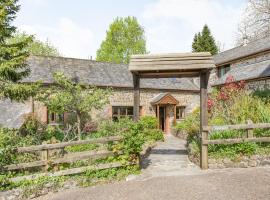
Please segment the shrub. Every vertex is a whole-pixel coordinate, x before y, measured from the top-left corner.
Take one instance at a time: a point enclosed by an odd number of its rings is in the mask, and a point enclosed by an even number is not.
[[[49,124],[44,132],[43,136],[43,140],[52,140],[50,139],[54,138],[59,141],[63,141],[64,137],[64,134],[62,130],[61,129],[54,126],[51,126]]]
[[[199,123],[200,121],[199,108],[196,108],[195,110],[182,121],[176,124],[175,129],[179,131],[183,131],[188,134],[188,140],[192,140],[192,138],[197,137],[199,133]]]
[[[143,116],[145,117],[141,117],[139,121],[145,129],[156,129],[158,125],[158,121],[156,117],[150,116]]]
[[[15,152],[17,145],[19,142],[19,138],[16,131],[15,130],[11,130],[4,128],[2,129],[0,129],[0,168],[5,165],[12,163],[12,162],[15,158]]]
[[[236,124],[245,123],[249,119],[256,123],[270,122],[270,103],[258,97],[258,95],[247,93],[244,89],[245,86],[243,82],[237,83],[233,82],[233,77],[229,77],[226,83],[222,88],[213,90],[208,100],[209,124],[214,125]],[[240,144],[226,145],[209,145],[209,156],[221,156],[233,157],[239,155],[249,155],[253,154],[265,144],[245,143]],[[190,144],[197,147],[193,148],[198,150],[200,145],[199,136],[199,111],[198,109],[184,119],[184,120],[176,125],[176,129],[184,131],[188,134],[188,144]],[[211,133],[210,139],[225,139],[229,138],[242,137],[243,131],[222,131],[222,132]],[[268,130],[257,129],[253,131],[256,136],[270,136],[270,131]]]

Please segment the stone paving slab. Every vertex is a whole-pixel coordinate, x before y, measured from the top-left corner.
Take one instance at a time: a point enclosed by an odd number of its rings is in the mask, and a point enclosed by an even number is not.
[[[142,172],[139,176],[133,177],[128,177],[127,180],[137,179],[138,180],[144,180],[155,177],[166,176],[188,175],[197,174],[202,172],[199,167],[195,165],[189,161],[187,152],[186,147],[186,141],[175,137],[171,135],[165,135],[165,142],[159,144],[151,150],[149,156],[142,161]]]

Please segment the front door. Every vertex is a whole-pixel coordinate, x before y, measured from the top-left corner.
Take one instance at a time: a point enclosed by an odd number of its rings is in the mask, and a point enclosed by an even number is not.
[[[169,120],[169,114],[167,106],[160,106],[159,109],[159,128],[165,133],[169,133],[170,129]]]

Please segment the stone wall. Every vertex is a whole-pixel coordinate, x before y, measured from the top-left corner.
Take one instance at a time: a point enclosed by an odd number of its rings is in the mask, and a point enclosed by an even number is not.
[[[231,64],[231,68],[245,66],[243,65],[247,65],[259,62],[267,60],[270,60],[270,50],[269,52],[265,52],[258,54],[256,54],[256,55],[244,58],[234,61]]]
[[[220,159],[216,159],[210,158],[208,162],[209,162],[209,169],[213,169],[232,168],[244,168],[262,166],[269,166],[270,164],[270,155],[255,155],[248,157],[246,156],[236,161],[234,161],[228,158]]]
[[[112,94],[109,99],[110,103],[106,105],[100,110],[94,110],[90,113],[92,120],[97,121],[101,119],[106,119],[111,118],[112,114],[112,106],[133,106],[133,89],[128,89],[114,88]],[[193,111],[193,109],[199,106],[199,93],[194,92],[178,91],[171,91],[172,96],[178,100],[180,106],[186,106],[186,113],[188,114]],[[145,89],[141,89],[140,96],[140,105],[142,109],[141,114],[144,115],[148,115],[155,116],[155,108],[151,105],[151,101],[154,97],[160,93],[165,93],[169,91],[163,90]],[[41,104],[42,103],[35,102],[35,111],[39,119],[43,122],[47,122],[47,111],[46,107]],[[170,122],[172,125],[174,115],[172,114],[173,110],[173,107],[169,107],[168,110],[170,110]]]
[[[246,89],[250,91],[261,90],[270,89],[270,78],[266,78],[264,79],[257,80],[247,81],[246,84]]]
[[[103,118],[107,118],[111,116],[111,107],[114,106],[133,106],[133,90],[131,89],[123,89],[115,88],[114,90],[113,88],[113,93],[110,98],[110,104],[109,104],[105,106],[104,107],[102,111],[94,111],[92,114],[93,119]],[[140,94],[140,105],[142,109],[142,115],[150,115],[155,116],[155,110],[153,106],[151,104],[151,100],[160,93],[162,93],[169,92],[165,90],[141,89]],[[186,106],[186,110],[187,114],[191,112],[195,107],[199,106],[199,93],[181,91],[177,92],[172,91],[174,92],[170,92],[174,98],[175,98],[179,101],[179,105],[181,105]]]
[[[208,161],[208,165],[209,169],[215,169],[234,168],[246,168],[264,166],[270,166],[270,155],[254,155],[250,156],[244,156],[233,160],[228,158],[219,158],[221,159],[209,158]],[[199,166],[199,155],[191,154],[189,151],[189,160]]]
[[[237,60],[230,63],[231,65],[231,69],[237,67],[241,67],[247,65],[252,64],[263,61],[268,60],[270,60],[270,51],[266,52],[264,52],[257,54],[253,56],[248,57]],[[270,89],[270,77],[265,78],[250,80],[246,80],[246,89],[250,91],[269,89]],[[214,68],[211,73],[209,82],[212,84],[218,79],[217,74],[217,68]]]

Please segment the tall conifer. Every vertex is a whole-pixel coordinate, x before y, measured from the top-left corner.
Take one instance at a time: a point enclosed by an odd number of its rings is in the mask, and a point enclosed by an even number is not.
[[[20,81],[24,78],[29,75],[30,71],[26,61],[30,53],[26,50],[28,46],[32,41],[32,37],[27,37],[23,40],[18,42],[10,43],[8,41],[16,31],[16,27],[12,25],[12,23],[16,16],[16,14],[19,10],[20,6],[17,4],[18,0],[1,0],[0,3],[0,97],[4,97],[13,100],[25,100],[34,95],[38,85],[30,85],[21,84]]]

